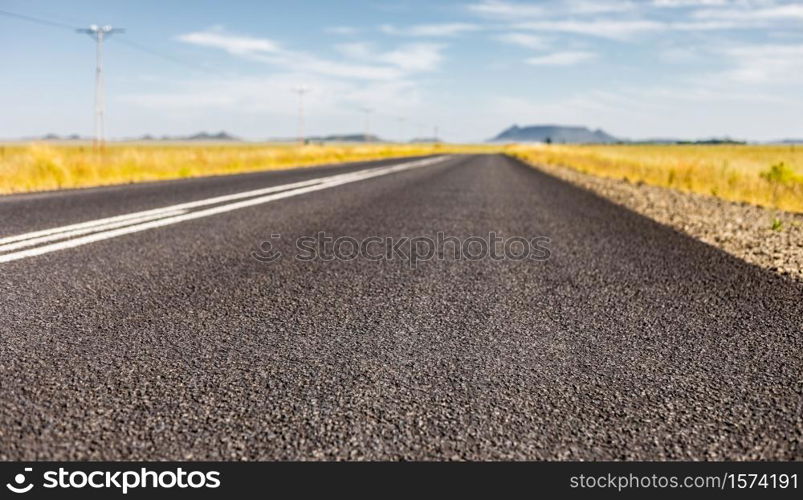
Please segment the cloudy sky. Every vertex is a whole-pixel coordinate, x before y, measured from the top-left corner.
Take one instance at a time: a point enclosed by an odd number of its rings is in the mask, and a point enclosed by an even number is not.
[[[98,23],[124,27],[127,33],[111,37],[106,46],[108,136],[117,137],[223,130],[250,139],[295,135],[298,99],[292,89],[305,85],[306,130],[311,134],[363,132],[368,116],[370,131],[391,139],[431,134],[435,125],[448,140],[473,141],[486,139],[512,124],[569,124],[599,127],[622,138],[693,138],[725,136],[761,140],[803,136],[803,0],[582,0],[513,2],[505,0],[223,1],[92,1],[0,0],[0,10],[53,22],[41,25],[0,14],[0,110],[0,137],[12,138],[53,132],[91,134],[95,44],[68,28]]]

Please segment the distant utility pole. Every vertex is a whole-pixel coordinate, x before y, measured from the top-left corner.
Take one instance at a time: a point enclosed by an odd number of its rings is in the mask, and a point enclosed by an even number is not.
[[[304,127],[304,118],[303,95],[310,91],[308,87],[301,85],[294,88],[293,91],[297,93],[299,97],[298,118],[298,141],[302,146],[305,142]]]
[[[439,127],[436,124],[433,128],[433,138],[435,142],[438,142]]]
[[[365,114],[364,129],[363,139],[364,137],[364,142],[368,142],[370,134],[370,119],[373,108],[363,107],[359,109]]]
[[[398,117],[399,127],[399,142],[402,143],[404,142],[405,131],[404,124],[407,118],[403,117]]]
[[[105,140],[105,125],[104,121],[105,107],[105,90],[104,85],[102,51],[104,38],[110,36],[115,33],[123,33],[125,29],[115,28],[109,25],[101,26],[92,24],[88,29],[77,29],[76,32],[87,34],[96,41],[96,69],[95,92],[95,137],[94,144],[96,148],[102,147]]]

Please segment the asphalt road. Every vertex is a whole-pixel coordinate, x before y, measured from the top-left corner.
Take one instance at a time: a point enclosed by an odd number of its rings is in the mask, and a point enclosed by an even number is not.
[[[245,206],[0,263],[0,459],[209,459],[802,459],[803,447],[803,288],[589,193],[501,156],[451,157],[425,166],[316,186],[320,188]],[[371,171],[410,160],[6,197],[0,198],[0,238],[326,176]],[[525,238],[548,237],[549,259],[457,259],[445,244],[432,259],[413,264],[407,259],[299,260],[296,240],[321,233],[333,237],[402,239],[429,236]],[[227,201],[179,210],[179,217],[231,203]],[[271,262],[254,258],[265,254],[265,240],[282,256]]]

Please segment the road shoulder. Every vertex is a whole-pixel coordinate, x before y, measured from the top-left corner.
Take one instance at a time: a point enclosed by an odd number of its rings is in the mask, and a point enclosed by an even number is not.
[[[561,166],[529,165],[534,168],[591,191],[618,204],[727,252],[732,255],[753,264],[799,281],[803,281],[803,214],[794,213],[760,207],[743,203],[735,203],[709,196],[683,192],[667,188],[633,183],[623,180],[598,177]]]

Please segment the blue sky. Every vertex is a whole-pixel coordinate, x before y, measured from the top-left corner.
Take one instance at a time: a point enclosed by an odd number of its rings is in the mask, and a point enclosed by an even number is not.
[[[97,23],[124,27],[127,33],[111,38],[106,45],[107,133],[112,138],[225,130],[248,139],[295,136],[298,100],[292,88],[305,85],[306,131],[310,134],[363,132],[367,120],[370,131],[392,140],[430,134],[436,124],[446,140],[482,141],[510,125],[553,123],[600,127],[617,136],[631,138],[727,136],[757,140],[803,136],[803,2],[782,0],[578,0],[517,2],[502,0],[426,1],[415,0],[339,1],[92,1],[0,0],[0,9],[65,24],[64,28],[34,24],[0,15],[0,56],[3,62],[0,83],[0,137],[11,138],[51,133],[91,135],[94,67],[94,42],[67,29]],[[155,54],[127,45],[124,40],[150,50]]]

